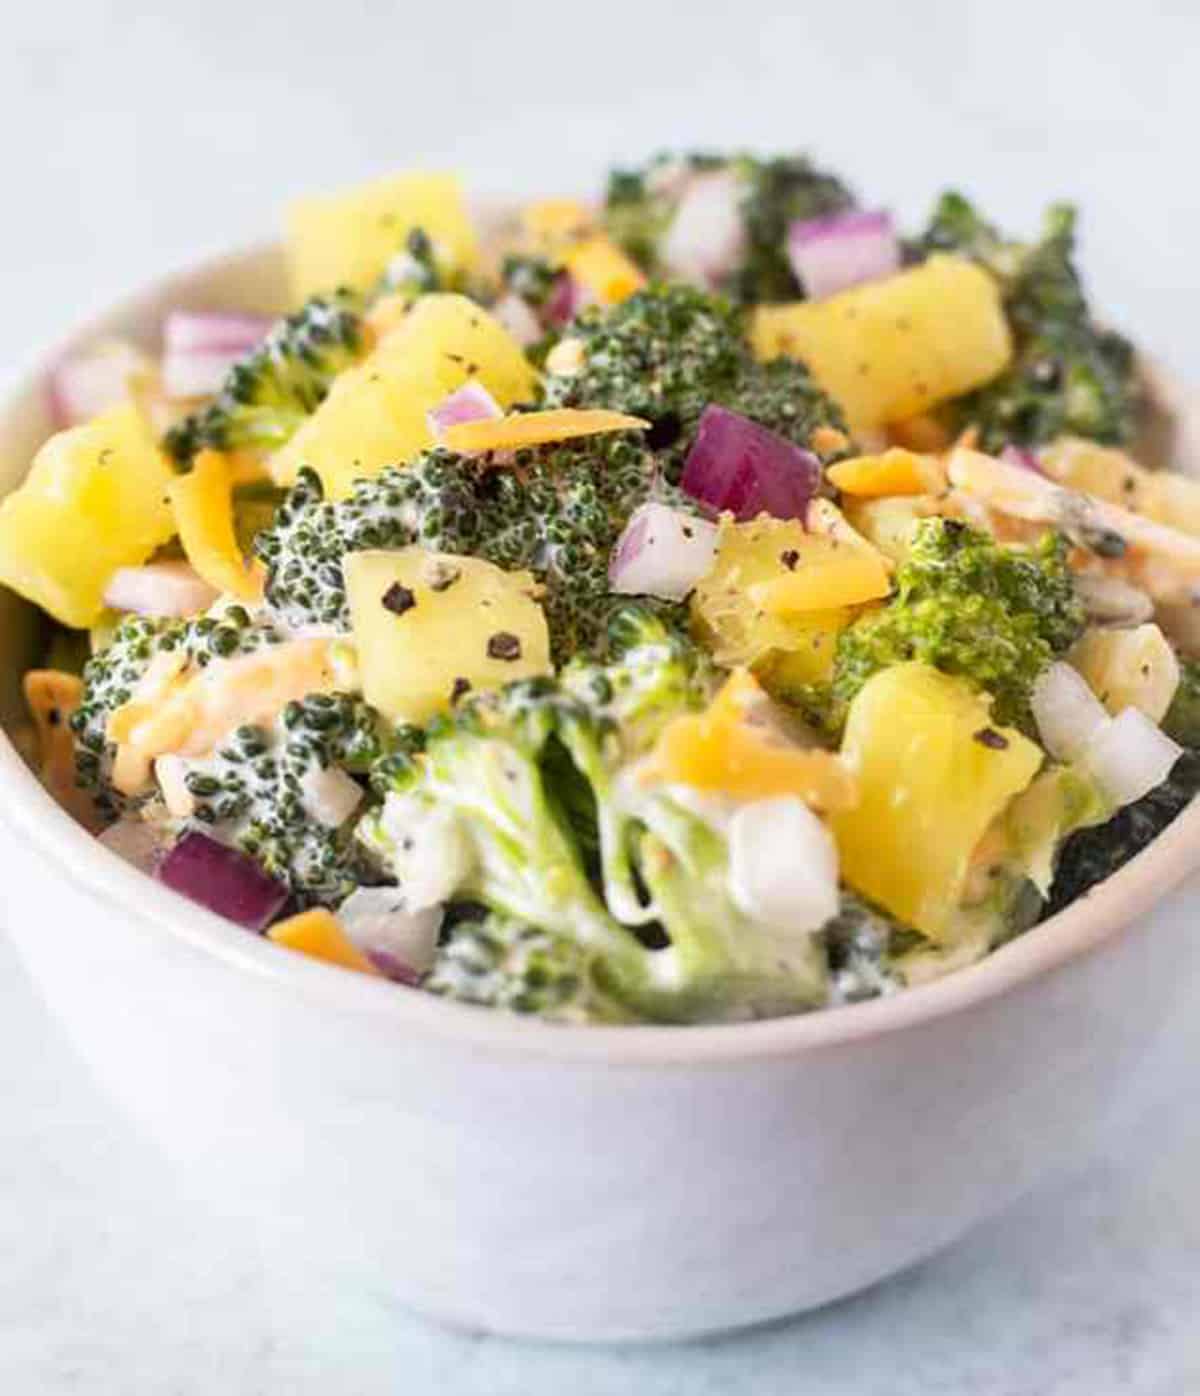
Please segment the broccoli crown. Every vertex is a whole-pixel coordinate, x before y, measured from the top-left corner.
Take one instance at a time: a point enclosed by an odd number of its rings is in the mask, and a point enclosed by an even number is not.
[[[218,828],[224,838],[255,858],[267,872],[289,887],[300,904],[339,902],[363,880],[364,851],[353,839],[353,811],[344,817],[331,816],[319,805],[319,785],[329,771],[364,777],[390,750],[389,728],[377,712],[360,698],[340,693],[316,693],[288,703],[272,727],[242,725],[211,757],[189,762],[185,783],[195,802],[195,819]]]
[[[970,679],[993,696],[996,720],[1033,731],[1028,694],[1042,669],[1071,645],[1083,628],[1084,617],[1066,561],[1066,545],[1059,535],[1048,534],[1031,550],[1002,546],[987,534],[954,520],[928,519],[916,526],[908,558],[899,571],[896,594],[889,604],[851,624],[838,639],[832,688],[833,709],[839,716],[871,675],[888,666],[916,659]]]
[[[632,1015],[598,983],[591,956],[577,941],[482,910],[456,921],[446,933],[423,987],[436,994],[459,1001],[562,1022],[627,1022]]]
[[[1056,205],[1047,210],[1040,239],[1031,245],[1004,240],[960,193],[944,194],[922,239],[924,249],[963,252],[983,264],[999,280],[1016,345],[1015,361],[1000,377],[957,403],[957,416],[979,428],[983,448],[996,451],[1009,442],[1034,445],[1065,433],[1112,443],[1128,442],[1136,431],[1139,405],[1134,378],[1132,346],[1122,336],[1095,325],[1074,260],[1076,214],[1072,206]]]
[[[653,423],[645,438],[651,448],[662,452],[667,476],[675,479],[704,407],[714,403],[736,410],[806,447],[815,426],[845,427],[841,411],[817,386],[801,363],[782,359],[764,366],[754,362],[743,339],[740,317],[724,299],[680,283],[651,285],[613,308],[587,307],[566,332],[583,344],[583,363],[578,372],[547,375],[546,398],[549,406],[601,407],[637,415]]]
[[[790,938],[750,920],[731,900],[726,837],[663,791],[638,782],[615,714],[624,704],[643,718],[643,740],[674,715],[700,705],[706,692],[704,661],[683,654],[683,641],[638,607],[613,620],[614,653],[610,664],[572,671],[570,682],[536,678],[473,697],[426,729],[423,749],[393,756],[382,765],[383,808],[364,819],[359,835],[389,867],[403,889],[428,877],[429,843],[420,833],[434,821],[453,820],[448,899],[482,905],[513,923],[572,941],[588,968],[589,984],[637,1015],[664,1021],[794,1011],[824,998],[824,960],[812,937]]]
[[[743,254],[718,288],[739,304],[794,299],[804,294],[787,257],[787,230],[790,222],[822,216],[853,206],[854,196],[839,179],[816,168],[806,156],[790,155],[763,159],[745,153],[727,157],[702,152],[677,156],[659,154],[639,170],[613,170],[608,181],[604,212],[606,227],[617,242],[649,273],[660,273],[662,244],[691,175],[729,169],[743,188],[739,206],[746,239]]]
[[[839,913],[821,932],[830,968],[830,1003],[842,1004],[857,1002],[893,993],[904,986],[895,966],[895,959],[901,953],[925,942],[919,934],[901,926],[881,910],[851,892],[843,891]]]
[[[348,629],[349,621],[341,561],[346,553],[371,548],[395,548],[417,543],[436,550],[480,557],[506,569],[531,568],[545,584],[544,603],[556,657],[564,658],[591,644],[603,631],[612,602],[608,595],[607,570],[611,549],[633,510],[648,497],[670,493],[658,482],[655,458],[629,437],[612,437],[518,453],[512,468],[497,468],[435,448],[408,466],[387,468],[376,477],[358,482],[347,500],[326,502],[318,476],[304,468],[271,528],[257,536],[256,551],[267,567],[266,598],[272,611],[293,626],[317,623]]]
[[[1180,665],[1180,680],[1170,706],[1162,722],[1162,729],[1181,745],[1192,750],[1200,751],[1200,661],[1193,659],[1183,659]]]
[[[120,622],[109,644],[92,656],[83,668],[84,689],[80,705],[70,720],[76,743],[77,784],[93,793],[103,811],[115,814],[123,800],[109,785],[113,747],[106,735],[108,719],[115,710],[130,700],[135,688],[154,659],[160,654],[183,651],[189,663],[202,668],[214,659],[251,653],[263,646],[280,642],[283,637],[272,623],[253,619],[244,607],[232,605],[215,615],[206,615],[187,620],[171,620],[132,616]]]
[[[336,376],[358,358],[364,342],[359,298],[342,288],[331,295],[311,298],[299,311],[277,322],[260,345],[234,364],[214,402],[170,428],[164,441],[168,451],[180,464],[187,464],[199,449],[276,448],[282,446],[325,398]]]
[[[1200,756],[1193,750],[1185,753],[1175,765],[1167,780],[1139,800],[1120,809],[1107,822],[1075,832],[1065,843],[1058,857],[1054,881],[1051,887],[1047,915],[1060,910],[1110,875],[1146,847],[1187,807],[1200,790]]]

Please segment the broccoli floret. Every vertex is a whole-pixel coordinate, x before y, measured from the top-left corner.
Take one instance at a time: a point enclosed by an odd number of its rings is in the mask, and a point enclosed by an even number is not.
[[[730,157],[701,153],[680,156],[658,155],[640,170],[616,170],[610,175],[603,214],[610,235],[650,274],[661,274],[663,241],[691,176],[725,169],[731,171],[742,186],[740,208],[746,244],[737,264],[729,270],[718,289],[740,304],[793,299],[804,294],[787,257],[786,236],[790,222],[826,215],[853,206],[853,195],[839,179],[816,168],[805,156],[793,155],[762,159],[745,153]]]
[[[363,880],[365,861],[362,848],[353,838],[353,825],[359,813],[347,777],[363,777],[391,750],[389,727],[375,710],[359,698],[339,693],[319,693],[288,703],[272,727],[242,726],[211,757],[189,761],[185,783],[196,804],[194,819],[217,827],[222,839],[250,854],[273,876],[290,888],[299,904],[339,902]],[[322,794],[332,782],[337,798]]]
[[[896,595],[889,604],[853,623],[839,636],[831,692],[833,713],[837,721],[869,677],[884,667],[915,659],[969,679],[993,696],[995,720],[1033,731],[1028,697],[1039,672],[1073,643],[1083,628],[1084,616],[1066,561],[1066,544],[1058,535],[1048,534],[1031,550],[1003,546],[983,532],[953,520],[928,519],[916,526],[908,557],[898,574]]]
[[[559,1022],[586,1023],[631,1021],[632,1013],[601,988],[589,955],[576,940],[518,923],[500,915],[482,911],[455,922],[446,933],[423,988],[442,997]]]
[[[919,933],[901,926],[885,913],[852,893],[843,890],[839,915],[820,932],[830,966],[830,1005],[858,1002],[894,993],[904,986],[895,967],[896,956],[925,942]]]
[[[686,659],[675,639],[651,617],[631,613],[614,623],[614,629],[638,639],[604,672],[575,671],[576,684],[593,702],[554,679],[527,680],[469,700],[428,729],[422,753],[385,762],[383,808],[365,818],[359,834],[396,876],[401,888],[429,881],[430,827],[441,826],[446,898],[481,904],[500,917],[575,943],[589,986],[641,1016],[676,1021],[794,1011],[821,1002],[825,991],[823,952],[811,936],[787,936],[750,920],[731,900],[726,837],[669,795],[639,782],[612,712],[624,702],[649,725],[653,714],[659,724],[702,702],[704,661]],[[654,680],[652,652],[669,672]]]
[[[313,297],[298,311],[276,323],[262,343],[234,365],[215,401],[168,430],[164,446],[177,461],[186,465],[199,449],[277,448],[283,445],[324,399],[337,375],[359,358],[363,343],[360,300],[350,291],[340,290],[329,296]]]
[[[213,659],[251,653],[265,645],[278,643],[284,638],[269,621],[256,620],[241,606],[233,605],[218,613],[185,620],[169,620],[132,616],[119,623],[110,643],[90,658],[83,668],[84,691],[81,702],[70,722],[76,741],[77,784],[93,793],[102,812],[117,814],[125,802],[110,784],[111,766],[115,749],[105,733],[110,715],[131,698],[135,687],[157,655],[182,651],[190,663],[202,668]]]
[[[713,402],[735,410],[808,447],[813,429],[821,425],[844,429],[843,415],[796,360],[783,360],[764,366],[754,362],[743,338],[740,317],[725,300],[684,284],[654,284],[612,308],[588,307],[575,320],[565,333],[582,344],[583,362],[578,371],[548,374],[545,395],[549,406],[602,407],[642,417],[652,423],[645,442],[661,454],[668,478],[675,480],[704,408]]]
[[[1163,730],[1180,745],[1195,751],[1200,751],[1200,661],[1192,659],[1181,660],[1179,684],[1162,724]]]
[[[1055,205],[1047,211],[1040,240],[1029,245],[1006,240],[958,193],[944,195],[922,240],[923,249],[964,252],[984,265],[998,278],[1017,347],[1013,364],[996,380],[959,401],[953,409],[959,425],[975,424],[985,449],[998,450],[1011,441],[1032,446],[1066,433],[1117,444],[1128,442],[1137,431],[1139,406],[1131,345],[1123,337],[1094,324],[1074,261],[1076,212],[1071,206]]]
[[[377,477],[358,482],[347,500],[326,502],[318,476],[303,468],[273,527],[257,536],[256,551],[267,567],[266,598],[272,611],[293,626],[317,623],[348,629],[349,623],[341,561],[347,552],[372,548],[396,548],[415,543],[440,551],[474,555],[507,569],[531,568],[546,586],[543,599],[556,658],[563,659],[590,645],[602,632],[613,603],[608,595],[607,567],[611,549],[633,510],[649,496],[665,497],[653,455],[629,438],[613,437],[519,453],[512,468],[494,468],[438,448],[407,466],[384,469]]]
[[[1191,802],[1200,791],[1200,754],[1189,750],[1176,763],[1168,779],[1141,799],[1122,808],[1106,822],[1074,833],[1061,850],[1046,912],[1051,914],[1063,908],[1110,875],[1152,842]]]

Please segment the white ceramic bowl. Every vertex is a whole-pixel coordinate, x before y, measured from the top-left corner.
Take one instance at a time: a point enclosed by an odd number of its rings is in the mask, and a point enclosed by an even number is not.
[[[1200,951],[1193,923],[1200,805],[1099,890],[971,969],[885,1001],[747,1026],[566,1029],[463,1007],[308,961],[239,930],[136,873],[91,839],[45,796],[9,740],[0,740],[0,817],[21,843],[7,870],[11,934],[46,1001],[102,1084],[206,1198],[301,1264],[383,1292],[451,1323],[505,1333],[576,1339],[662,1338],[704,1333],[787,1315],[860,1289],[933,1252],[1082,1149],[1136,1082],[1139,1056]],[[71,343],[122,333],[152,341],[163,310],[178,303],[272,309],[282,296],[278,254],[262,250],[225,258],[159,284],[81,329]],[[0,491],[14,487],[48,429],[37,372],[0,407]],[[10,734],[20,733],[19,673],[36,655],[37,618],[7,594],[0,601],[0,720]]]

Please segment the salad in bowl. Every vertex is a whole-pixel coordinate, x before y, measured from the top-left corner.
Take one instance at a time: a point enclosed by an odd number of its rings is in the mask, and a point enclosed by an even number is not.
[[[1055,206],[1032,241],[1008,239],[958,193],[941,197],[927,226],[909,234],[804,158],[688,155],[614,173],[601,200],[550,199],[475,219],[455,178],[410,173],[295,205],[286,224],[292,305],[274,322],[231,305],[170,312],[158,347],[106,340],[59,363],[48,386],[59,429],[0,508],[0,581],[47,613],[45,661],[24,677],[46,787],[107,846],[168,886],[279,945],[417,991],[565,1023],[713,1023],[800,1013],[889,994],[974,963],[1099,883],[1153,839],[1200,789],[1200,480],[1154,466],[1143,374],[1131,344],[1096,319],[1076,270],[1074,212]]]

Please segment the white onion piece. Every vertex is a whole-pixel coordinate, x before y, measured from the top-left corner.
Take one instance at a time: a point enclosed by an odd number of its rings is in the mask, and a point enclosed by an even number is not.
[[[267,317],[237,312],[193,311],[176,310],[167,316],[163,329],[164,345],[167,353],[187,354],[192,352],[231,351],[246,352],[256,347],[268,333],[273,322]]]
[[[513,292],[502,297],[492,308],[492,313],[522,347],[527,347],[537,342],[543,336],[543,329],[536,315],[524,299]]]
[[[60,361],[51,371],[48,383],[49,406],[56,426],[62,428],[77,425],[128,399],[135,379],[150,372],[152,365],[148,357],[132,345],[122,340],[101,342],[88,351]]]
[[[1094,736],[1110,720],[1105,708],[1079,673],[1067,663],[1056,662],[1044,670],[1035,682],[1031,695],[1031,707],[1042,744],[1051,755],[1060,761],[1069,762],[1078,759]]]
[[[839,912],[837,849],[832,836],[822,821],[798,797],[787,796],[757,801],[742,807],[732,818],[729,829],[730,870],[728,887],[735,904],[748,916],[779,931],[800,935],[817,930]]]
[[[821,299],[858,284],[892,275],[900,267],[900,248],[891,217],[887,212],[854,210],[815,219],[794,221],[788,228],[787,245],[789,261],[808,298]]]
[[[168,351],[162,362],[162,376],[163,390],[170,401],[187,401],[216,395],[221,389],[230,371],[245,351],[236,349],[215,349],[183,352]]]
[[[363,790],[353,778],[337,767],[313,767],[306,772],[300,783],[301,802],[305,810],[315,821],[329,828],[340,828],[363,800]]]
[[[99,842],[116,855],[140,871],[146,873],[151,873],[167,848],[164,830],[137,817],[126,817],[109,826],[98,835]]]
[[[654,596],[665,600],[682,601],[712,565],[717,548],[717,527],[708,521],[651,501],[635,511],[615,546],[609,569],[610,589],[617,594]]]
[[[136,567],[120,568],[112,574],[103,594],[104,604],[112,609],[152,616],[173,617],[191,616],[207,610],[217,599],[219,592],[198,575],[190,565],[182,561],[164,561]]]
[[[731,170],[695,176],[687,185],[668,230],[663,252],[665,264],[675,276],[712,287],[736,265],[744,249],[746,236],[741,210],[743,183]]]
[[[407,911],[402,891],[395,887],[364,887],[356,890],[338,908],[338,917],[349,938],[369,956],[378,956],[386,963],[393,958],[420,976],[432,967],[443,916],[442,906],[428,907],[416,912]]]
[[[1116,805],[1123,806],[1140,799],[1165,781],[1184,750],[1138,709],[1129,707],[1094,733],[1082,757],[1082,763]]]
[[[503,415],[502,410],[485,386],[472,379],[450,394],[427,414],[427,421],[431,434],[440,441],[443,430],[449,427],[472,421],[498,418]]]

